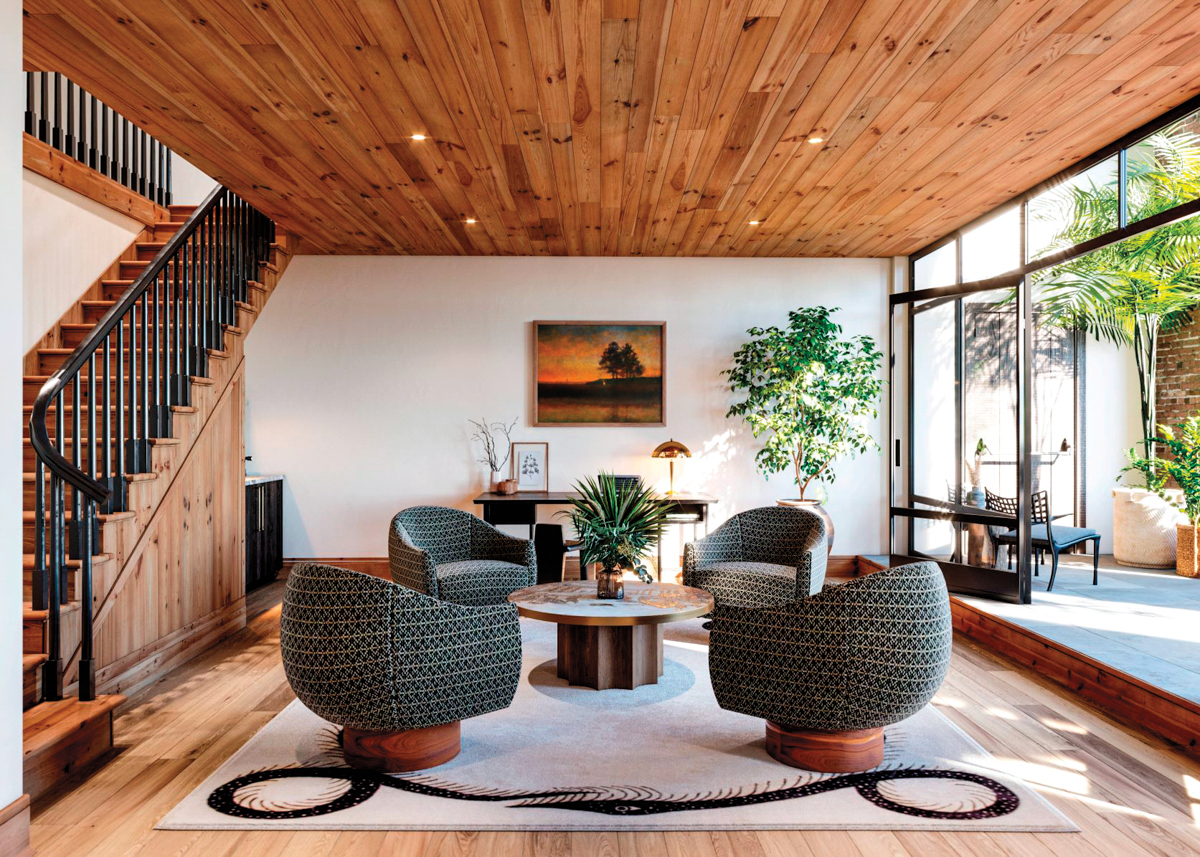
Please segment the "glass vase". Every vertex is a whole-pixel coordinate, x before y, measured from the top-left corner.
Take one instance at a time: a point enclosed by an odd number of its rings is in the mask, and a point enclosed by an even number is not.
[[[603,569],[596,572],[597,594],[598,599],[607,599],[620,600],[624,598],[623,575],[619,569]]]

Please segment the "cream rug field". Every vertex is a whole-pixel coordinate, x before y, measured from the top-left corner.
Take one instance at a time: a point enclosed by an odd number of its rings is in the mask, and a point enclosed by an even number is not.
[[[778,764],[765,753],[763,721],[719,709],[712,693],[707,668],[707,636],[698,620],[668,626],[664,675],[657,686],[600,692],[566,685],[555,673],[555,627],[546,623],[522,619],[524,650],[523,677],[511,708],[463,722],[462,754],[445,765],[419,774],[385,775],[345,768],[335,727],[294,701],[159,822],[158,829],[608,830],[859,829],[989,831],[1074,831],[1076,826],[1022,782],[997,770],[987,752],[932,707],[886,730],[886,759],[882,767],[862,774],[814,775]]]

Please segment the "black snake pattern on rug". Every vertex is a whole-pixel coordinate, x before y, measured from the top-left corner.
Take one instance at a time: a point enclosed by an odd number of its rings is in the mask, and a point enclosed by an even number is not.
[[[729,790],[697,796],[675,797],[659,794],[653,789],[608,787],[558,789],[543,792],[489,791],[438,782],[431,778],[394,776],[358,769],[325,766],[269,769],[242,775],[216,788],[208,797],[208,806],[217,812],[243,819],[270,820],[305,818],[339,812],[367,801],[381,788],[392,788],[417,794],[465,801],[512,802],[513,808],[532,807],[557,808],[628,817],[687,811],[737,807],[798,798],[849,788],[881,809],[916,817],[947,820],[975,820],[995,818],[1012,813],[1019,805],[1019,798],[1010,789],[990,778],[963,771],[915,768],[880,770],[837,776],[810,783]],[[950,780],[976,784],[990,790],[996,798],[990,805],[966,811],[940,810],[902,804],[883,795],[878,786],[885,782],[916,779]],[[347,790],[323,802],[295,808],[268,809],[243,805],[236,800],[238,791],[259,783],[291,778],[325,778],[349,783]]]

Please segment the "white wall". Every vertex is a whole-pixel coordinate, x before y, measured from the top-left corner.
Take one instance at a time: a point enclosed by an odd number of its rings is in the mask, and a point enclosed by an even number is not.
[[[17,201],[21,192],[22,136],[15,131],[23,117],[23,89],[15,83],[21,79],[22,35],[22,5],[14,0],[0,3],[0,79],[8,83],[0,89],[0,126],[8,130],[0,136],[0,258],[7,259],[6,275],[0,279],[0,403],[7,402],[0,410],[9,416],[0,422],[0,570],[0,684],[0,810],[22,795],[22,736],[21,613],[22,589],[20,569],[22,536],[18,523],[21,509],[22,433],[15,415],[20,411],[23,350],[20,346],[20,308],[22,303],[21,236],[21,209]]]
[[[172,153],[172,203],[183,205],[197,205],[203,201],[216,185],[216,181],[182,158],[176,153]]]
[[[868,333],[885,349],[889,260],[301,257],[295,259],[247,341],[247,451],[250,471],[285,473],[285,555],[292,557],[385,556],[387,524],[396,510],[430,502],[472,510],[471,498],[485,488],[486,473],[470,440],[469,418],[520,419],[513,439],[549,442],[550,489],[567,491],[575,479],[602,469],[644,475],[665,491],[668,467],[648,454],[670,436],[688,444],[695,456],[676,467],[677,488],[709,492],[721,499],[715,518],[796,494],[785,474],[766,482],[753,466],[756,444],[742,424],[723,417],[731,399],[719,375],[751,326],[785,323],[787,310],[803,305],[843,306],[837,317],[849,334]],[[537,428],[531,426],[531,323],[534,319],[666,320],[667,324],[667,427]],[[877,553],[883,546],[886,473],[877,452],[840,465],[828,505],[837,525],[836,554]],[[884,443],[884,421],[878,421],[875,435]]]
[[[1132,350],[1090,338],[1086,340],[1085,436],[1086,452],[1085,466],[1086,480],[1086,525],[1102,534],[1101,553],[1112,553],[1112,492],[1118,475],[1127,462],[1126,451],[1141,440],[1138,381]]]
[[[96,279],[101,272],[116,259],[142,229],[141,223],[30,171],[23,169],[20,184],[24,230],[21,256],[23,261],[25,298],[21,341],[23,352],[31,348]]]

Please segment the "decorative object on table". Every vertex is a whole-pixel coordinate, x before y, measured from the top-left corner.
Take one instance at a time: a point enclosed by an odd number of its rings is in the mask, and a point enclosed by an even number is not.
[[[984,508],[986,503],[986,497],[982,474],[983,456],[990,453],[989,449],[983,439],[979,438],[977,442],[974,454],[973,463],[965,463],[968,477],[971,486],[965,499],[967,505]]]
[[[825,548],[824,520],[811,509],[775,506],[759,508],[736,514],[706,537],[685,545],[683,576],[683,585],[702,589],[712,594],[718,607],[732,604],[759,606],[786,604],[819,592],[824,584],[828,552]]]
[[[1154,439],[1157,429],[1157,372],[1160,335],[1190,323],[1200,303],[1200,272],[1197,268],[1195,251],[1200,225],[1193,217],[1162,226],[1135,240],[1120,241],[1034,275],[1040,323],[1086,332],[1096,339],[1133,349],[1138,380],[1142,462],[1154,459]],[[1192,122],[1179,122],[1151,136],[1127,162],[1126,194],[1114,194],[1112,182],[1066,183],[1040,197],[1028,209],[1032,227],[1050,227],[1054,237],[1041,251],[1051,254],[1092,238],[1120,222],[1135,223],[1193,198],[1200,178],[1200,137]],[[1146,473],[1145,491],[1114,490],[1113,553],[1119,564],[1167,568],[1176,562],[1174,512],[1161,496],[1152,473]]]
[[[666,496],[672,496],[676,494],[673,481],[674,469],[674,460],[678,458],[690,458],[692,454],[685,445],[671,438],[666,442],[659,444],[652,453],[652,458],[669,460],[670,486]]]
[[[477,608],[450,604],[378,577],[315,563],[296,564],[287,580],[280,622],[280,643],[286,678],[302,703],[319,716],[344,727],[341,739],[347,765],[390,773],[420,770],[445,763],[459,754],[461,720],[509,707],[521,673],[521,633],[516,608],[506,603]]]
[[[1153,444],[1166,450],[1170,457],[1161,459],[1155,452],[1153,459],[1133,459],[1130,466],[1148,473],[1150,481],[1164,500],[1171,501],[1184,514],[1176,523],[1176,574],[1187,577],[1200,577],[1200,540],[1196,537],[1200,525],[1200,416],[1193,415],[1174,428],[1160,424]],[[1166,480],[1173,480],[1180,490],[1170,495],[1165,491]]]
[[[534,426],[590,426],[665,425],[665,322],[534,321]]]
[[[1091,541],[1093,556],[1093,585],[1098,585],[1098,566],[1101,535],[1092,529],[1053,524],[1050,515],[1048,495],[1047,491],[1039,491],[1032,494],[1031,537],[1035,553],[1034,572],[1036,576],[1041,563],[1041,553],[1050,552],[1052,559],[1052,569],[1046,592],[1052,591],[1058,566],[1058,557],[1060,553],[1078,544]],[[1018,517],[1018,502],[1016,498],[1006,498],[993,494],[990,490],[986,492],[986,508],[990,511],[1001,512],[1014,518]],[[1014,552],[1018,542],[1018,532],[1016,528],[1007,529],[1002,532],[994,532],[989,528],[995,546],[1007,546],[1008,566],[1012,570]]]
[[[721,606],[714,614],[709,657],[714,692],[720,707],[766,720],[767,753],[784,764],[820,772],[855,772],[877,767],[884,759],[884,727],[904,720],[924,708],[941,686],[950,664],[953,635],[949,598],[942,573],[934,562],[921,562],[880,571],[787,604],[767,607]],[[804,692],[796,693],[799,676],[803,677]]]
[[[489,423],[486,419],[480,421],[468,420],[475,428],[471,438],[480,443],[484,452],[484,457],[477,460],[489,466],[491,474],[489,489],[498,492],[500,483],[505,479],[500,473],[508,462],[511,451],[511,433],[517,422],[515,419],[507,424],[498,421]],[[498,439],[503,436],[503,443]],[[503,458],[499,457],[503,450]]]
[[[801,496],[786,505],[802,505],[827,519],[827,547],[832,550],[834,538],[832,522],[818,502],[806,495],[813,482],[832,484],[837,476],[832,464],[839,459],[878,447],[869,423],[879,416],[878,405],[883,383],[879,376],[882,355],[871,337],[863,335],[843,339],[841,327],[830,316],[837,310],[819,306],[791,310],[786,327],[751,328],[747,331],[752,338],[733,355],[733,367],[723,372],[733,393],[745,398],[729,407],[726,417],[742,416],[756,438],[765,439],[754,460],[764,476],[791,469]]]
[[[518,491],[548,491],[548,442],[513,442],[511,452],[512,479],[516,482]]]
[[[622,598],[621,573],[626,570],[636,572],[640,580],[650,583],[653,579],[644,562],[644,557],[659,543],[670,504],[641,482],[622,485],[612,473],[601,473],[595,478],[588,477],[575,484],[579,497],[570,498],[571,510],[558,513],[569,518],[580,542],[580,565],[597,564],[597,598]]]
[[[536,562],[533,541],[507,535],[472,514],[447,507],[419,506],[403,510],[392,519],[389,529],[389,564],[392,577],[398,583],[443,601],[474,606],[503,603],[512,591],[536,584]]]
[[[504,495],[511,495],[516,493],[520,490],[518,481],[512,478],[500,481],[497,486],[497,493]]]
[[[514,593],[508,598],[524,617],[558,624],[557,675],[571,684],[602,690],[612,688],[633,689],[643,685],[654,685],[663,673],[663,625],[704,615],[712,609],[713,599],[706,591],[669,584],[630,583],[628,598],[618,605],[595,599],[591,585],[584,581],[570,581],[535,586]]]

